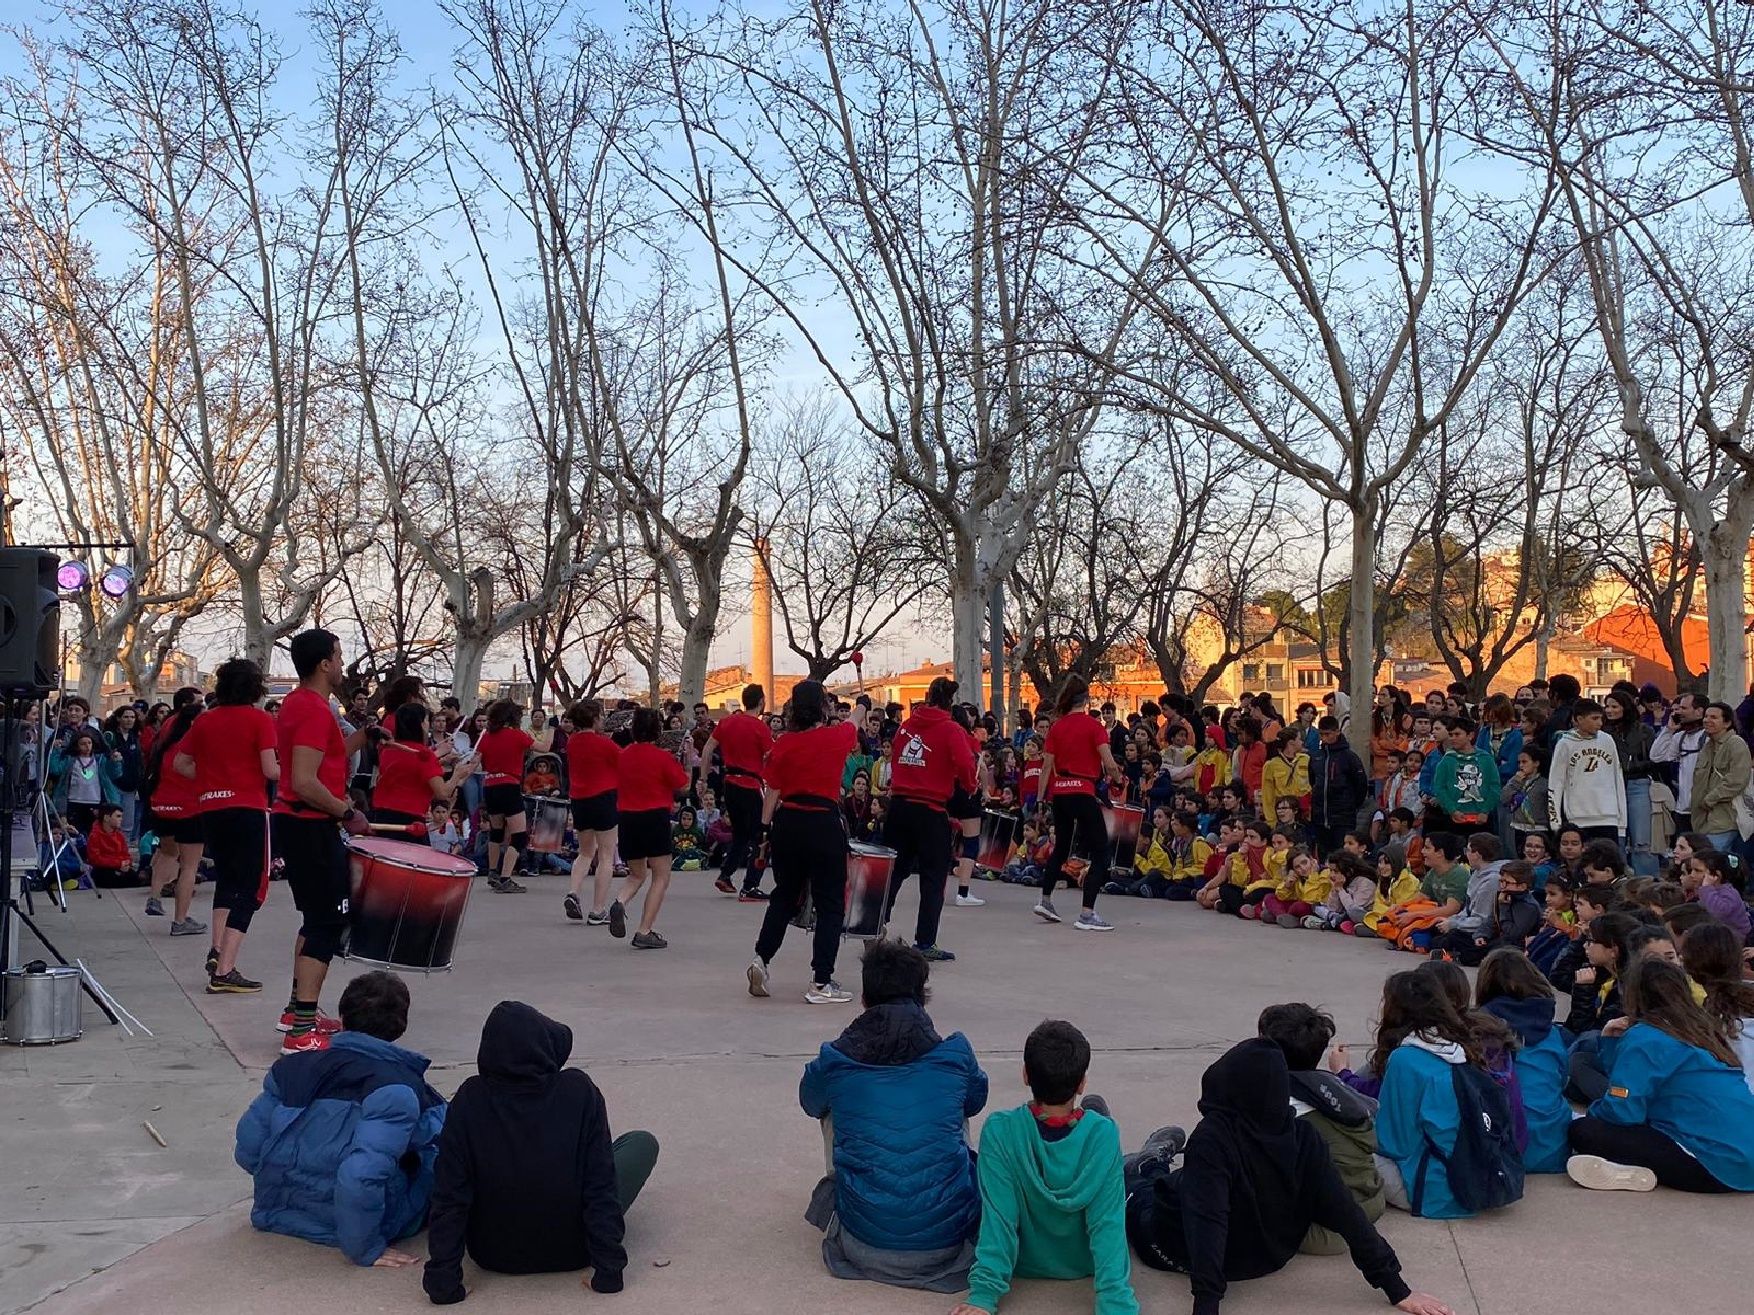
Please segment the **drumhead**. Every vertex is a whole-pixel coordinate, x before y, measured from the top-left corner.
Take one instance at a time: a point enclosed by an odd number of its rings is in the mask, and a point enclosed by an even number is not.
[[[855,855],[874,857],[887,857],[893,859],[898,852],[891,848],[855,841],[849,843],[849,851]]]
[[[472,862],[457,856],[443,854],[429,846],[375,836],[346,836],[345,843],[350,852],[419,871],[448,876],[473,876],[477,870]]]

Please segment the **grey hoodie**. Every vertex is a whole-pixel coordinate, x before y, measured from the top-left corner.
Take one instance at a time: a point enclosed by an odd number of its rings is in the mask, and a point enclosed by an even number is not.
[[[1470,874],[1463,909],[1452,917],[1452,929],[1477,934],[1491,927],[1495,920],[1499,876],[1507,860],[1500,859],[1488,863]]]

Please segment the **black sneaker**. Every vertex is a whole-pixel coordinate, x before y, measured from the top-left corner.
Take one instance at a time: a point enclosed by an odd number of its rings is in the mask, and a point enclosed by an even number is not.
[[[641,949],[666,949],[669,942],[654,930],[649,932],[637,933],[632,937],[631,947]]]
[[[206,988],[206,994],[233,994],[256,993],[262,991],[262,983],[246,977],[235,968],[223,976],[211,976]]]
[[[489,878],[489,888],[497,893],[513,894],[526,892],[527,888],[520,883],[509,877]]]
[[[739,903],[747,903],[768,902],[769,894],[758,887],[749,887],[741,890],[738,895]]]
[[[570,920],[581,921],[585,918],[581,904],[577,895],[569,892],[564,898],[563,904],[566,917]]]
[[[1102,1096],[1092,1093],[1084,1096],[1081,1101],[1081,1107],[1088,1111],[1093,1111],[1112,1121],[1113,1117],[1107,1102]]]
[[[956,955],[952,952],[943,949],[934,944],[929,946],[914,946],[928,962],[949,962],[956,960]]]
[[[214,976],[220,956],[217,948],[210,948],[207,954],[205,962],[205,972],[210,978]]]
[[[715,881],[714,886],[720,893],[731,894],[736,893],[737,887],[728,877],[721,875]]]
[[[626,936],[626,918],[625,909],[621,901],[616,900],[611,903],[608,912],[608,918],[610,933],[613,937],[619,939]]]

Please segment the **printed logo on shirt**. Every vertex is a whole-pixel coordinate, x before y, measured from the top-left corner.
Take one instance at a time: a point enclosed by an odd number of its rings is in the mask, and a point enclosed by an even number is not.
[[[1609,1095],[1616,1098],[1625,1099],[1629,1097],[1629,1091],[1626,1087],[1611,1086],[1608,1091]]]
[[[923,740],[917,736],[909,738],[897,761],[901,765],[906,765],[912,767],[923,767],[926,762],[927,749]]]

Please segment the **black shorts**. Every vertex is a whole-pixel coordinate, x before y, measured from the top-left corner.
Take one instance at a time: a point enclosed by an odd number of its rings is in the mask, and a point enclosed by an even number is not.
[[[618,824],[617,790],[609,790],[591,796],[571,799],[571,812],[574,829],[581,833],[589,831],[596,832],[614,830]]]
[[[288,814],[273,814],[271,826],[275,864],[282,869],[299,912],[304,915],[306,925],[338,925],[346,923],[351,897],[351,870],[347,852],[336,820],[325,817],[299,817]]]
[[[523,814],[525,810],[524,798],[521,786],[515,783],[487,784],[484,789],[481,811],[486,815],[507,818]]]
[[[207,812],[202,815],[207,856],[213,860],[216,887],[214,898],[216,906],[226,908],[239,907],[239,900],[253,901],[252,907],[258,907],[267,894],[269,858],[267,812],[246,808],[226,808]]]
[[[416,814],[394,809],[372,808],[368,810],[368,819],[375,824],[405,826],[426,823],[426,818]]]
[[[673,851],[673,839],[669,809],[654,809],[620,813],[618,849],[623,860],[628,861],[672,856]]]
[[[983,804],[979,795],[967,792],[956,786],[946,808],[946,812],[951,819],[958,821],[981,818],[983,814]]]
[[[169,818],[149,809],[141,825],[141,831],[150,831],[162,841],[169,840],[181,845],[188,844],[204,844],[205,832],[201,814],[191,813]]]

